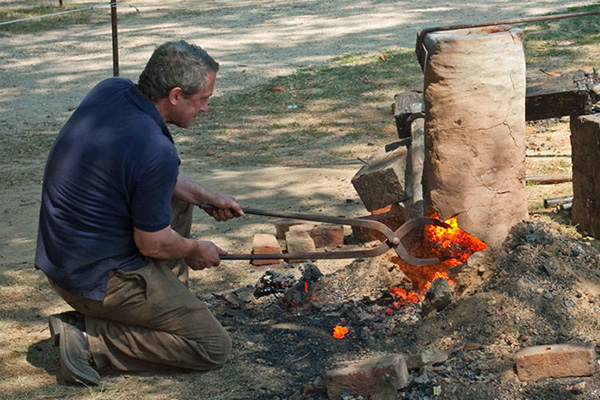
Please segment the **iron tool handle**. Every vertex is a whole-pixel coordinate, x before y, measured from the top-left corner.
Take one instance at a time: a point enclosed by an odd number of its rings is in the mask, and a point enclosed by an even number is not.
[[[306,220],[327,223],[354,226],[358,226],[373,229],[378,231],[385,235],[388,240],[394,245],[399,244],[399,239],[391,229],[386,225],[380,222],[371,220],[363,219],[339,217],[326,216],[315,214],[289,213],[283,212],[271,211],[249,208],[241,208],[244,213],[249,214],[291,219]],[[213,210],[217,208],[207,204],[202,204],[198,207],[208,210]]]

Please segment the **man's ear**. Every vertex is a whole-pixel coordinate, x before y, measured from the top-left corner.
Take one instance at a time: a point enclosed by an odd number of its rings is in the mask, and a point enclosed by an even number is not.
[[[180,102],[183,95],[183,90],[179,87],[173,87],[169,92],[168,97],[169,103],[173,105],[177,105]]]

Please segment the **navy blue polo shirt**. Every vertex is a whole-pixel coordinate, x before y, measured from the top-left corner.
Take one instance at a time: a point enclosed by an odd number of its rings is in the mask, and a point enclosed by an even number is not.
[[[110,271],[126,271],[140,268],[147,263],[134,244],[133,227],[153,233],[170,225],[170,201],[178,175],[179,161],[172,137],[163,119],[154,105],[130,80],[122,78],[110,78],[101,82],[90,91],[59,133],[50,151],[44,175],[35,265],[44,272],[60,287],[74,294],[97,300],[103,300]]]

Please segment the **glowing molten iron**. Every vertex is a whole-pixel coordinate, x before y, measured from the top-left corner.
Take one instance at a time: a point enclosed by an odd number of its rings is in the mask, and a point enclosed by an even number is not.
[[[333,333],[333,337],[337,339],[343,339],[345,336],[349,331],[347,327],[341,326],[335,326],[334,329]]]
[[[425,241],[430,244],[434,255],[443,259],[445,264],[455,266],[462,264],[474,253],[484,250],[488,247],[486,243],[462,230],[458,226],[457,216],[455,216],[443,221],[451,226],[449,229],[431,225],[427,225],[425,229]],[[433,218],[439,218],[435,211],[431,213]]]
[[[398,257],[395,261],[413,284],[414,290],[408,290],[397,287],[391,287],[390,292],[397,298],[391,305],[395,308],[423,300],[427,291],[435,279],[447,279],[450,284],[457,283],[447,276],[449,269],[463,263],[472,255],[487,248],[487,244],[459,228],[456,216],[443,221],[449,224],[451,228],[446,228],[429,225],[425,227],[423,247],[419,251],[419,257],[436,257],[442,260],[440,263],[423,267],[410,265],[402,262]],[[429,215],[434,218],[438,218],[437,212],[433,211]],[[388,309],[386,313],[391,314],[393,309]]]

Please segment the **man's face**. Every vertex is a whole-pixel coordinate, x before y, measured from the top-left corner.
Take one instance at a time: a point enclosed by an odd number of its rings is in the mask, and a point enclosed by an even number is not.
[[[191,96],[181,96],[176,106],[174,107],[170,116],[170,123],[183,128],[188,128],[194,123],[199,113],[207,111],[208,105],[208,100],[213,94],[216,78],[216,73],[209,70],[207,76],[207,83],[204,90]]]

